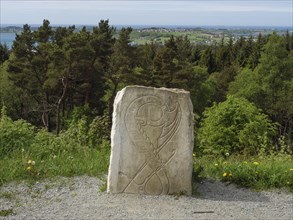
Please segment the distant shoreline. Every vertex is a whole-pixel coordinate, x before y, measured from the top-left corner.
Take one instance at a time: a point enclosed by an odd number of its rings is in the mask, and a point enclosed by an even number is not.
[[[154,25],[150,24],[142,25],[121,24],[117,25],[110,25],[118,29],[120,29],[123,27],[132,27],[133,29],[154,28],[158,28],[179,29],[183,28],[194,29],[232,29],[230,30],[237,29],[253,29],[280,30],[293,30],[293,26],[250,26],[252,25],[244,26],[223,25]],[[3,29],[10,27],[18,28],[22,28],[24,24],[1,24],[0,26],[0,30]],[[75,24],[51,24],[52,27],[66,27],[74,25]],[[83,27],[85,26],[90,28],[91,27],[97,26],[99,24],[93,25],[95,24],[77,24],[76,27]],[[29,26],[33,28],[41,26],[43,24],[29,24]]]
[[[177,36],[181,35],[185,35],[189,37],[192,43],[207,44],[209,45],[221,40],[222,37],[226,37],[227,40],[230,36],[234,36],[237,40],[240,36],[248,38],[248,37],[252,36],[256,39],[259,34],[266,35],[275,32],[280,35],[284,35],[288,30],[289,33],[293,32],[292,27],[288,27],[284,26],[283,27],[253,26],[188,26],[168,25],[164,26],[154,25],[132,25],[133,31],[131,35],[131,40],[134,45],[140,44],[144,44],[153,40],[157,43],[162,44],[166,39],[172,35]],[[20,34],[23,30],[22,26],[18,24],[7,24],[0,27],[0,40],[2,44],[6,44],[8,48],[12,48],[12,45],[15,38],[15,34]],[[95,26],[89,25],[76,25],[74,30],[79,31],[85,26],[88,31],[92,31]],[[59,27],[69,27],[70,25],[61,25],[51,25],[53,30]],[[123,27],[127,27],[127,25],[115,25],[112,27],[116,28],[117,32]],[[41,25],[30,25],[32,31],[36,31]]]

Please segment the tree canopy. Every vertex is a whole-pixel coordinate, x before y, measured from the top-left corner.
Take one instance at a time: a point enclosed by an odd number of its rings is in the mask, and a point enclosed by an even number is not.
[[[284,137],[288,144],[292,146],[293,134],[293,61],[292,43],[293,35],[288,33],[284,36],[274,34],[267,36],[259,35],[257,39],[241,37],[237,40],[231,38],[227,41],[222,40],[221,44],[207,45],[192,44],[187,37],[177,37],[171,36],[163,45],[152,42],[144,45],[134,45],[130,40],[130,35],[132,31],[130,27],[117,30],[109,24],[109,20],[102,20],[90,31],[84,27],[80,30],[76,30],[75,26],[52,28],[48,20],[44,20],[42,25],[36,30],[32,31],[30,26],[25,24],[21,33],[17,34],[11,50],[4,45],[0,45],[1,64],[1,106],[6,106],[8,115],[14,119],[23,119],[34,125],[57,133],[66,128],[66,122],[71,116],[76,107],[88,106],[91,117],[99,117],[110,121],[114,98],[119,89],[127,85],[135,84],[148,86],[181,88],[190,91],[198,127],[203,127],[200,133],[208,135],[207,124],[220,120],[216,115],[228,117],[218,122],[223,132],[226,129],[234,143],[223,143],[224,149],[234,151],[236,142],[242,150],[250,145],[255,148],[261,143],[256,136],[270,138],[276,145],[278,137]],[[278,127],[278,135],[273,139],[269,132],[271,128],[271,122]],[[220,145],[220,136],[214,140],[211,132],[210,137],[214,144]],[[201,139],[201,146],[209,143]],[[224,124],[225,120],[229,120],[230,124]],[[110,128],[111,123],[104,122]],[[231,110],[235,104],[235,110]],[[238,126],[238,118],[241,122]]]

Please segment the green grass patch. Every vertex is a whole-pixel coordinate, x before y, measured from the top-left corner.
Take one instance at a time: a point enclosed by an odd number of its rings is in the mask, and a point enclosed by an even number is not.
[[[11,209],[7,209],[9,210],[0,210],[0,216],[4,216],[2,217],[8,216],[13,214],[13,210]]]
[[[0,192],[0,198],[2,198],[10,200],[14,200],[16,197],[17,196],[13,193],[9,192]]]
[[[73,151],[62,151],[58,154],[52,154],[47,157],[41,157],[36,153],[32,153],[29,151],[24,151],[18,150],[11,155],[0,160],[0,184],[14,180],[36,180],[58,176],[73,176],[80,175],[99,176],[107,172],[109,160],[109,150],[104,149],[100,150],[88,148],[85,148]]]
[[[286,188],[293,192],[293,156],[286,154],[270,154],[272,155],[258,156],[247,158],[243,156],[218,157],[214,156],[204,156],[200,158],[195,158],[194,166],[194,170],[198,172],[197,175],[200,178],[210,178],[227,182],[235,183],[239,186],[252,188],[256,190],[268,190],[278,188]]]
[[[84,118],[72,122],[68,129],[63,131],[57,136],[44,130],[39,130],[30,124],[22,120],[14,121],[9,118],[5,112],[5,108],[3,108],[0,117],[0,173],[0,185],[10,181],[21,180],[36,180],[58,176],[65,176],[67,177],[80,175],[99,176],[106,173],[109,165],[110,149],[110,142],[105,138],[98,135],[102,133],[98,128],[105,127],[102,121],[97,118],[92,121],[88,121]]]

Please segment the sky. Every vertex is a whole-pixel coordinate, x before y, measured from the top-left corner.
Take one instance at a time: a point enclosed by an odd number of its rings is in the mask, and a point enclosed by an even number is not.
[[[73,25],[97,25],[101,19],[109,19],[110,25],[172,25],[195,26],[286,26],[293,27],[293,0],[233,0],[228,0],[224,1],[218,0],[208,0],[202,1],[198,0],[180,1],[156,0],[147,1],[137,0],[119,1],[79,0],[58,0],[60,1],[46,0],[41,1],[35,0],[31,1],[21,0],[0,0],[1,12],[1,25],[10,24],[41,24],[44,19],[48,19],[52,25],[62,24]]]

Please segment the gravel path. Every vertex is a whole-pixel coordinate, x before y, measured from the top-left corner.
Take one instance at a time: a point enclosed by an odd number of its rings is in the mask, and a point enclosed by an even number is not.
[[[22,183],[10,183],[0,188],[0,210],[11,210],[13,213],[5,217],[0,217],[0,219],[275,219],[289,219],[293,220],[293,193],[283,192],[255,192],[248,189],[237,188],[233,185],[226,185],[220,182],[205,181],[197,184],[198,195],[190,197],[184,196],[151,196],[127,194],[108,194],[99,190],[105,184],[102,180],[93,177],[81,176],[83,177],[65,178],[59,178],[43,181],[30,186],[30,185]]]

